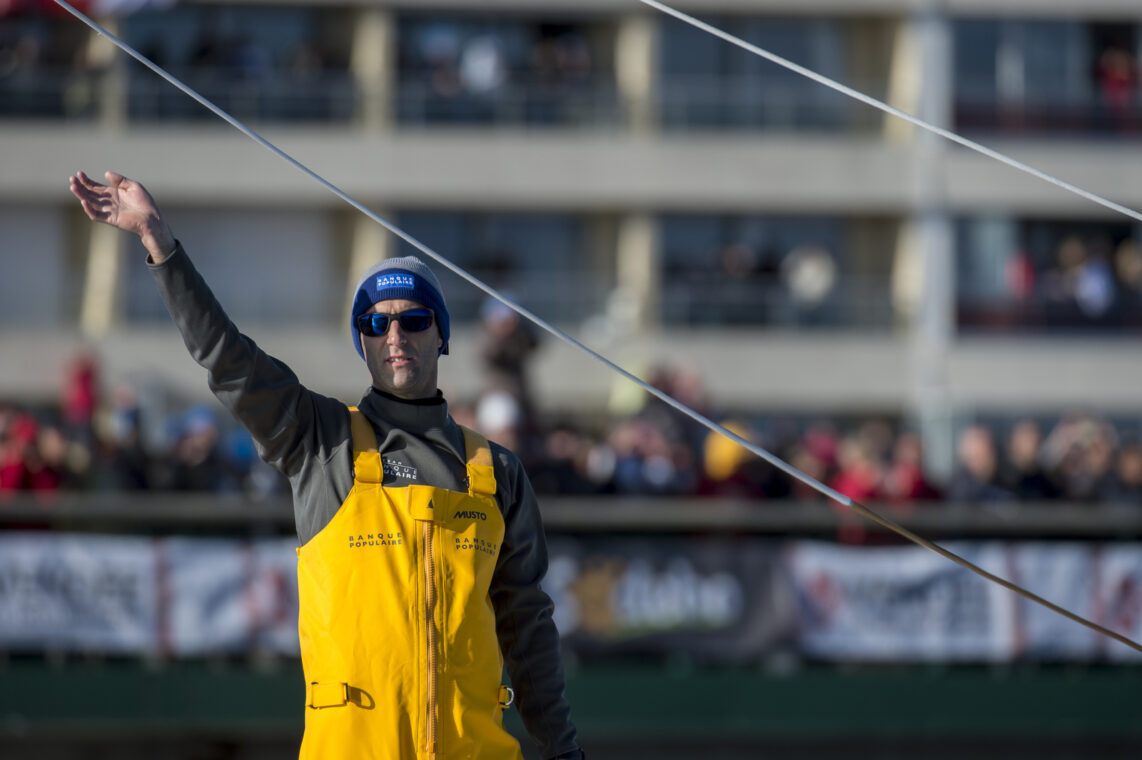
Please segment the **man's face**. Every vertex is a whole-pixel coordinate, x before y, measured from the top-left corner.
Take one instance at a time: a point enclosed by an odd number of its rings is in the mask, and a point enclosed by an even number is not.
[[[371,337],[362,333],[360,337],[366,361],[375,388],[399,397],[410,400],[433,397],[437,388],[437,363],[442,340],[435,322],[428,329],[418,332],[406,332],[397,320],[391,320],[385,335]],[[413,309],[424,309],[422,304],[401,298],[377,302],[369,312],[394,315]]]

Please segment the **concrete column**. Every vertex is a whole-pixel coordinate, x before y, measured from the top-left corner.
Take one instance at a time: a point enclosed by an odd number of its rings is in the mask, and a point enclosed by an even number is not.
[[[630,311],[618,316],[625,321],[632,330],[644,330],[658,326],[661,312],[660,296],[661,292],[660,231],[657,217],[649,212],[634,212],[623,216],[619,221],[616,250],[617,284],[623,298],[617,299],[628,307]]]
[[[113,43],[101,35],[91,34],[89,40],[86,55],[90,66],[97,71],[102,71],[103,75],[96,83],[98,110],[98,121],[102,129],[107,132],[122,132],[127,121],[128,79],[128,59]],[[121,32],[121,23],[119,18],[101,18],[98,23],[117,37]]]
[[[355,288],[362,275],[372,266],[383,260],[396,255],[398,239],[383,227],[362,214],[354,213],[348,219],[349,228],[347,232],[349,257],[348,265],[345,304],[351,304],[356,292]],[[392,219],[387,211],[377,211],[382,218]]]
[[[911,409],[925,443],[927,468],[938,480],[949,477],[955,465],[953,406],[949,377],[948,357],[955,338],[956,293],[953,226],[944,196],[947,142],[929,132],[909,129],[913,145],[910,181],[914,204],[910,217],[904,221],[896,257],[896,303],[904,310],[911,348]],[[923,4],[901,27],[901,49],[906,51],[911,60],[899,59],[894,63],[894,72],[913,71],[916,81],[909,84],[910,97],[916,97],[916,114],[933,125],[948,127],[951,121],[951,34],[949,18],[941,11],[940,0],[931,0]]]
[[[659,120],[656,111],[657,93],[659,85],[658,64],[659,29],[656,16],[645,13],[637,13],[623,17],[619,23],[615,44],[615,73],[621,100],[626,106],[629,126],[632,131],[638,133],[653,132]]]
[[[397,60],[395,15],[390,9],[375,7],[365,7],[358,10],[351,41],[350,68],[360,88],[359,121],[364,130],[370,132],[381,132],[390,129],[394,121],[393,99],[396,91],[395,85]]]
[[[90,337],[104,336],[122,321],[123,265],[124,253],[128,237],[118,229],[102,224],[90,224],[90,233],[87,243],[87,263],[80,308],[79,323],[81,334]]]

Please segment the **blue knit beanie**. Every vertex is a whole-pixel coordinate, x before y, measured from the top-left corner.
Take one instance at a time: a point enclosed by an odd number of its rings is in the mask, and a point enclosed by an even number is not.
[[[440,284],[434,273],[419,258],[408,256],[385,260],[368,270],[357,285],[350,316],[350,328],[353,341],[358,354],[364,358],[359,332],[356,325],[357,317],[369,311],[376,302],[392,299],[405,299],[415,301],[432,310],[443,342],[440,354],[447,354],[450,331],[449,315]]]

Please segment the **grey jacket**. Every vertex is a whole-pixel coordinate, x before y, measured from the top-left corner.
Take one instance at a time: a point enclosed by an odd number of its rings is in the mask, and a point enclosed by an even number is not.
[[[262,351],[232,323],[179,243],[172,255],[159,264],[148,264],[169,311],[193,359],[208,371],[210,389],[252,436],[263,459],[286,476],[291,484],[298,539],[303,544],[322,530],[336,514],[353,486],[353,458],[349,413],[344,403],[306,389],[287,366]],[[490,592],[496,616],[496,629],[509,677],[517,693],[517,708],[545,758],[581,757],[564,692],[565,683],[550,597],[539,586],[547,568],[547,550],[536,497],[517,456],[493,442],[492,448],[497,486],[496,498],[505,519],[506,530]],[[413,482],[461,491],[467,490],[463,434],[449,414],[443,395],[413,403],[370,389],[357,405],[375,430],[384,466],[384,483],[396,486]]]

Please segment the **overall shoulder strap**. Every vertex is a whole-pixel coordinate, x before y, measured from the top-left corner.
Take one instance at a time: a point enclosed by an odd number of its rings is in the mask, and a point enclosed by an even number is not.
[[[469,484],[469,493],[473,495],[486,496],[494,496],[496,492],[496,486],[493,463],[490,447],[486,438],[477,432],[464,426],[460,426],[464,434]]]
[[[351,424],[352,443],[354,455],[354,478],[356,482],[369,483],[383,483],[383,475],[381,462],[377,446],[376,435],[369,421],[357,407],[348,407]]]

